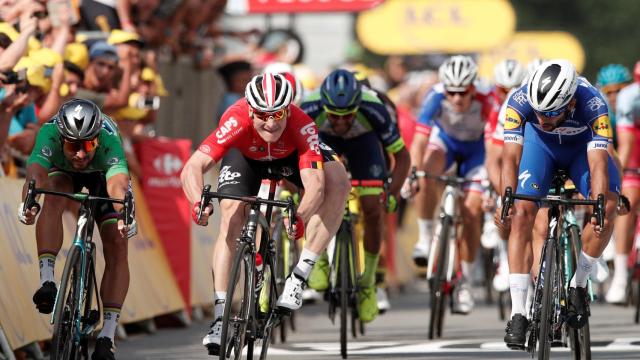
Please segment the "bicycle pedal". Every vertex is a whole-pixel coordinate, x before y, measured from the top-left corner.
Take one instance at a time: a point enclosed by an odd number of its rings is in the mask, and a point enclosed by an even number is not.
[[[274,310],[274,314],[281,316],[291,316],[292,312],[292,310],[287,308],[281,307],[276,307]]]

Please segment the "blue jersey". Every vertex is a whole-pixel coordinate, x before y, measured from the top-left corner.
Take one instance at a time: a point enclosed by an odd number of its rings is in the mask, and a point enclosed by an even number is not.
[[[397,123],[390,113],[385,105],[376,95],[372,90],[363,88],[362,93],[362,100],[357,112],[355,121],[346,134],[339,135],[334,132],[325,112],[322,105],[319,91],[309,95],[300,106],[304,112],[314,119],[321,135],[326,135],[334,137],[340,137],[344,139],[352,139],[371,132],[375,133],[387,152],[391,153],[395,153],[404,148],[404,143],[401,137]]]
[[[608,143],[612,137],[612,133],[607,104],[600,92],[585,79],[580,76],[574,98],[576,102],[575,107],[568,114],[566,118],[558,127],[551,131],[545,131],[539,124],[535,113],[527,98],[527,86],[524,85],[512,94],[508,100],[504,123],[504,142],[524,144],[525,129],[536,132],[539,139],[545,143],[551,145],[565,144],[569,146],[579,146],[586,145],[588,150],[600,149],[607,150]]]

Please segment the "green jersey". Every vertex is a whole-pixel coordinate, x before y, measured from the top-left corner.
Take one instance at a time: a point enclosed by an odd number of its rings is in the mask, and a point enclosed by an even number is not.
[[[34,148],[28,160],[27,165],[34,163],[41,165],[46,169],[56,168],[60,170],[74,173],[82,173],[101,172],[105,174],[106,180],[116,174],[123,173],[129,175],[128,166],[117,126],[109,117],[103,114],[103,119],[102,128],[98,136],[98,146],[94,157],[87,168],[83,170],[78,170],[73,168],[70,161],[64,156],[61,138],[57,126],[57,117],[43,125],[37,135]]]

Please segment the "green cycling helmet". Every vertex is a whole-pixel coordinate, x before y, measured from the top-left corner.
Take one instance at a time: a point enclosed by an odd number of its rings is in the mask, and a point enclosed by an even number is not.
[[[632,78],[628,68],[623,65],[619,64],[610,64],[601,68],[597,76],[597,80],[596,84],[598,87],[602,87],[610,85],[614,85],[629,82],[633,79]]]

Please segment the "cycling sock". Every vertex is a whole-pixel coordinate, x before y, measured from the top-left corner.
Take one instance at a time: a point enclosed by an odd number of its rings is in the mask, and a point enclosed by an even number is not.
[[[320,255],[311,251],[304,247],[300,255],[300,259],[293,271],[294,274],[301,278],[305,281],[309,278],[309,275],[319,256]]]
[[[214,291],[214,319],[216,319],[223,316],[226,299],[227,292],[225,291]]]
[[[103,312],[104,321],[104,325],[97,338],[103,337],[107,337],[113,341],[115,336],[115,332],[117,328],[121,310],[121,308],[117,307],[106,307],[105,305]]]
[[[418,218],[417,220],[419,232],[419,238],[421,242],[426,241],[434,236],[433,235],[433,222],[435,222],[431,219],[424,219]]]
[[[375,276],[379,259],[379,254],[372,254],[364,250],[364,271],[360,280],[360,285],[364,287],[371,287],[375,285]]]
[[[616,254],[614,260],[614,274],[613,281],[622,281],[626,283],[628,275],[628,270],[627,266],[628,260],[628,255],[624,254]]]
[[[470,283],[472,278],[471,275],[473,264],[472,262],[468,262],[463,260],[460,261],[461,268],[462,278],[464,282]]]
[[[54,271],[55,267],[56,255],[51,253],[43,253],[38,256],[39,261],[40,279],[40,285],[45,284],[43,283],[49,281],[51,282],[55,282]]]
[[[511,317],[517,314],[522,314],[520,315],[526,316],[526,309],[525,305],[526,303],[528,290],[531,279],[529,274],[509,274],[510,291],[512,306]]]
[[[583,288],[586,287],[588,277],[591,272],[593,266],[597,260],[596,256],[595,258],[588,255],[583,251],[581,251],[577,264],[576,271],[570,283],[570,287],[574,288],[579,287]]]

